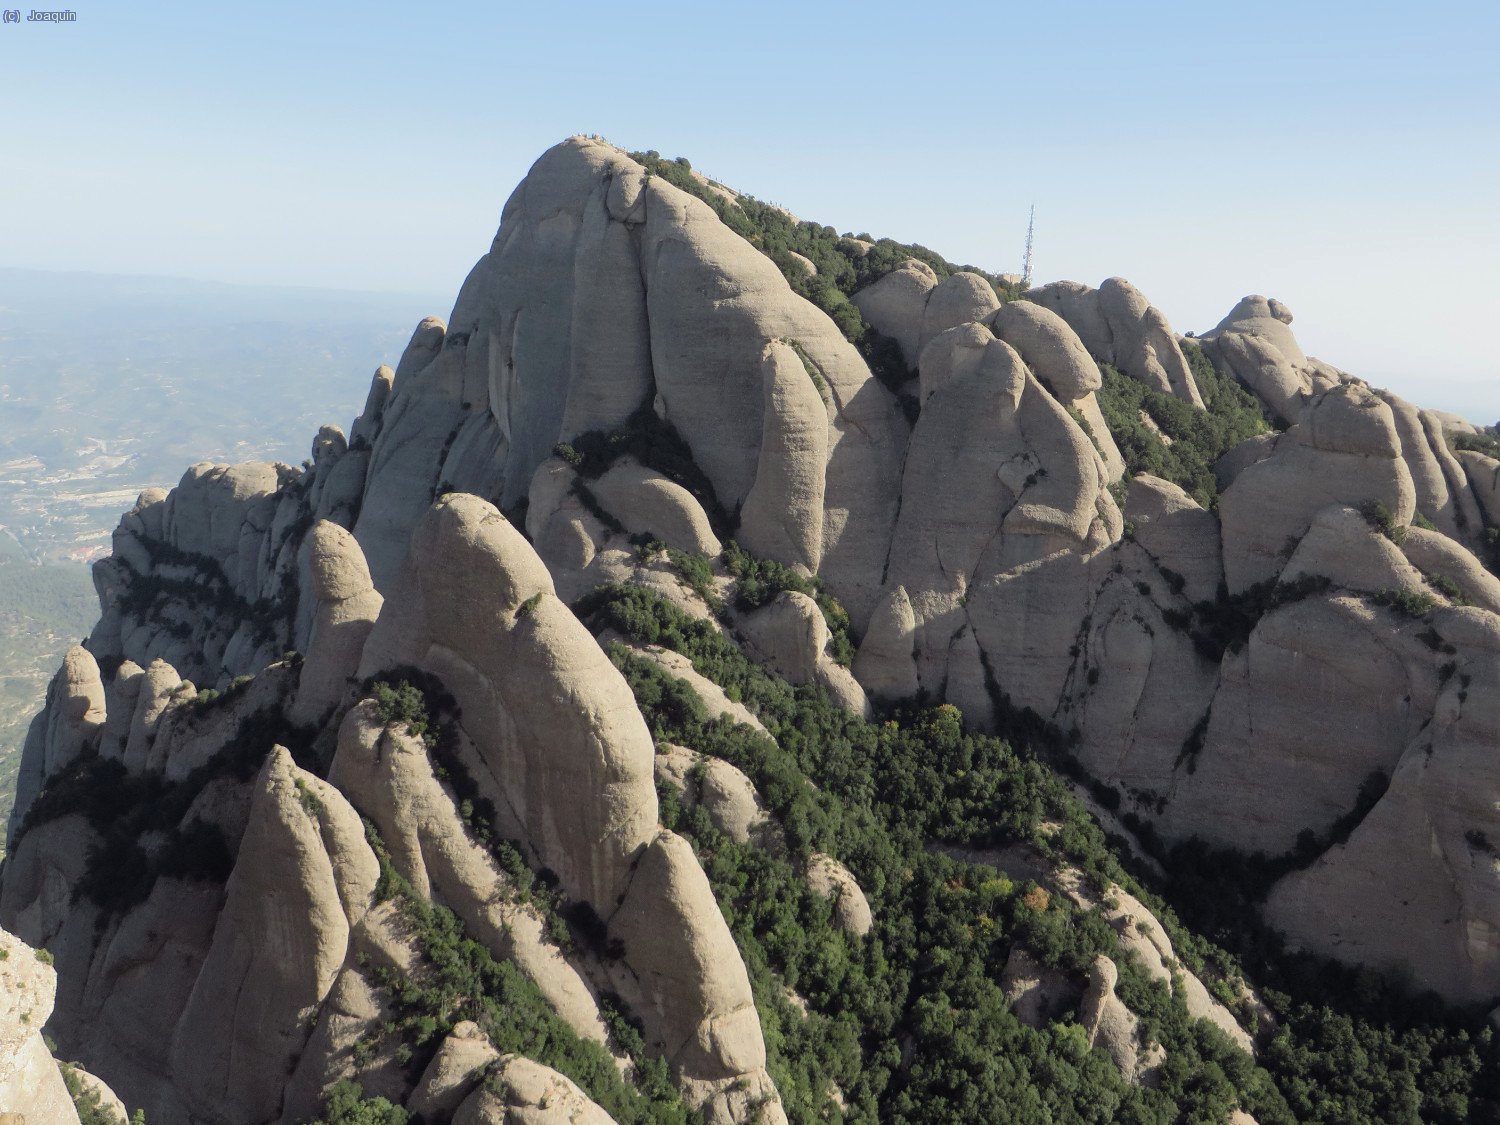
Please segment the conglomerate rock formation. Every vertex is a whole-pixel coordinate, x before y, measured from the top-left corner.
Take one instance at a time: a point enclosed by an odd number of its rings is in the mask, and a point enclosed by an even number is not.
[[[838,661],[822,602],[802,592],[723,611],[720,629],[792,682],[819,685],[852,712],[913,696],[953,703],[981,730],[1028,709],[1057,727],[1084,768],[1164,836],[1279,856],[1317,845],[1272,888],[1268,917],[1297,943],[1344,959],[1406,968],[1419,983],[1464,1003],[1500,994],[1500,800],[1500,584],[1475,555],[1500,517],[1500,462],[1447,449],[1443,421],[1302,353],[1281,303],[1249,296],[1201,341],[1183,339],[1128,282],[1055,283],[1006,301],[985,277],[908,260],[856,294],[855,305],[913,369],[902,388],[883,384],[839,328],[706,204],[603,141],[575,137],[545,153],[507,203],[496,240],[468,277],[448,320],[424,320],[395,368],[380,368],[350,438],[325,426],[305,467],[194,465],[175,490],[142,493],[95,572],[103,614],[87,644],[70,650],[28,738],[0,894],[0,924],[55,955],[60,982],[52,1034],[154,1122],[292,1122],[312,1117],[341,1078],[452,1120],[608,1120],[572,1082],[460,1025],[416,1076],[379,1045],[392,976],[413,972],[414,946],[384,883],[449,909],[493,958],[517,964],[574,1034],[614,1052],[604,1001],[624,1005],[688,1102],[714,1121],[782,1119],[746,967],[689,843],[658,824],[658,779],[746,844],[782,846],[745,775],[698,764],[693,748],[657,747],[624,679],[569,606],[600,583],[639,583],[708,620],[729,545],[819,583],[847,609],[853,663]],[[1188,355],[1198,348],[1283,424],[1224,457],[1215,512],[1173,483],[1127,469],[1098,402],[1103,364],[1194,410],[1206,406]],[[1138,1041],[1107,958],[1083,988],[1081,1021],[1130,1079],[1148,1081],[1160,1047]],[[493,833],[549,879],[597,944],[560,942],[486,843]],[[806,874],[855,940],[871,928],[870,905],[839,856],[816,856]],[[451,705],[438,741],[393,711],[380,689],[406,678],[440,686]],[[69,797],[102,777],[143,803],[120,822]],[[1132,921],[1162,966],[1171,946],[1142,906]],[[714,559],[708,586],[678,581],[672,557]],[[1200,1014],[1249,1039],[1191,976]],[[104,849],[126,874],[100,889],[90,863]],[[1016,963],[1016,997],[1042,987],[1033,966]],[[642,435],[677,459],[672,470],[643,452]],[[738,704],[708,684],[709,707],[733,715]]]

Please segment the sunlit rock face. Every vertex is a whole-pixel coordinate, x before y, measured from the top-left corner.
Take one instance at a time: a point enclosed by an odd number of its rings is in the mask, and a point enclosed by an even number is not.
[[[87,644],[69,651],[27,740],[0,894],[0,924],[57,958],[56,1038],[154,1122],[291,1122],[316,1116],[330,1089],[349,1076],[414,1111],[468,1120],[603,1120],[605,1112],[560,1073],[494,1047],[474,1024],[453,1026],[420,1074],[365,1040],[393,1017],[384,981],[419,961],[386,883],[448,909],[492,957],[515,964],[573,1033],[608,1049],[607,1001],[623,1003],[687,1100],[713,1122],[783,1120],[749,972],[691,844],[661,826],[658,784],[739,846],[777,853],[788,845],[748,774],[687,747],[657,745],[624,677],[571,607],[605,582],[644,585],[784,679],[860,716],[913,696],[955,705],[972,728],[995,729],[1029,710],[1164,838],[1306,859],[1271,889],[1266,916],[1300,946],[1410,974],[1453,1001],[1500,992],[1500,783],[1491,764],[1500,741],[1500,584],[1476,553],[1500,512],[1500,463],[1447,449],[1442,421],[1303,354],[1280,302],[1250,296],[1200,343],[1221,377],[1245,386],[1281,425],[1223,456],[1217,498],[1126,467],[1133,447],[1109,428],[1104,363],[1188,411],[1213,408],[1204,360],[1128,282],[1051,283],[1010,301],[985,276],[905,260],[851,298],[911,368],[897,394],[876,379],[842,331],[706,205],[601,140],[574,138],[546,152],[506,204],[500,229],[446,317],[423,320],[395,367],[381,367],[350,433],[324,426],[305,465],[194,465],[174,490],[143,493],[96,572],[102,616]],[[1161,1046],[1142,1040],[1108,957],[1070,984],[1017,957],[1006,988],[1018,1006],[1066,1003],[1128,1081],[1151,1082]],[[475,811],[601,933],[607,954],[559,942],[475,829]],[[849,856],[800,854],[796,873],[853,944],[881,923]],[[116,812],[141,830],[123,844],[108,818],[59,798],[85,770],[151,800]],[[757,724],[752,712],[678,654],[634,646],[717,715]],[[443,744],[396,713],[376,686],[409,677],[446,699]],[[1109,918],[1169,978],[1170,944],[1139,901],[1116,899]],[[729,564],[743,550],[803,583],[740,605]],[[91,853],[116,847],[124,873],[112,899],[90,881]],[[1195,1015],[1238,1029],[1195,978],[1181,983]]]

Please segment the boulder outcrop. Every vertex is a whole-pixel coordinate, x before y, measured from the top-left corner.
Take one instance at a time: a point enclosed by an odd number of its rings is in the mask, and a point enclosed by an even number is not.
[[[1415,493],[1389,406],[1363,386],[1346,383],[1328,391],[1309,403],[1299,422],[1282,436],[1271,455],[1241,470],[1221,499],[1225,579],[1231,595],[1278,576],[1317,514],[1333,503],[1363,510],[1380,504],[1396,527],[1409,525],[1415,512]]]
[[[939,282],[931,266],[917,259],[908,258],[894,270],[855,294],[852,300],[863,316],[877,331],[896,340],[907,366],[915,371],[921,353],[923,316],[929,295]]]
[[[655,765],[656,778],[670,784],[680,793],[684,809],[702,807],[715,827],[736,843],[770,847],[779,844],[779,834],[771,823],[753,783],[743,772],[726,762],[671,744],[663,744],[658,747]]]
[[[105,720],[105,692],[95,658],[85,647],[74,645],[67,652],[49,687],[46,709],[31,726],[24,749],[11,820],[13,828],[19,826],[45,779],[70,765],[82,754],[97,747]]]
[[[997,337],[1011,345],[1053,396],[1084,419],[1084,428],[1095,445],[1105,465],[1109,481],[1119,480],[1125,474],[1125,464],[1094,397],[1103,384],[1098,367],[1078,336],[1062,318],[1043,306],[1027,301],[1014,301],[1003,306],[991,315],[988,322]]]
[[[983,321],[1000,307],[999,299],[990,283],[982,276],[967,271],[950,275],[928,293],[923,313],[918,353],[919,357],[930,342],[945,331],[966,324]]]
[[[1459,451],[1455,456],[1463,467],[1466,478],[1475,496],[1487,527],[1500,526],[1500,462],[1475,451]]]
[[[56,1061],[42,1039],[42,1029],[51,1013],[56,989],[56,974],[37,952],[7,932],[0,930],[0,1023],[0,1107],[22,1125],[29,1121],[60,1125],[77,1125],[79,1118]]]
[[[1283,303],[1257,295],[1244,297],[1213,331],[1198,338],[1218,366],[1249,388],[1271,410],[1289,425],[1298,422],[1304,403],[1347,380],[1336,370],[1305,355],[1289,327],[1293,316]]]
[[[616,462],[599,478],[587,486],[599,503],[623,525],[627,534],[650,536],[677,550],[714,557],[721,552],[722,546],[712,530],[708,516],[690,492],[657,472],[646,468],[628,457]]]
[[[834,858],[822,853],[814,853],[808,861],[807,874],[808,883],[813,892],[833,904],[835,918],[839,925],[855,937],[862,937],[868,934],[873,924],[873,918],[868,901],[851,872]]]
[[[739,626],[751,653],[762,659],[780,675],[795,684],[819,684],[842,706],[851,713],[868,717],[870,710],[864,690],[848,669],[837,664],[828,651],[830,631],[821,609],[812,597],[796,591],[783,591],[770,603],[740,618]]]
[[[1433,412],[1423,410],[1388,392],[1381,395],[1391,408],[1401,444],[1402,455],[1413,478],[1416,510],[1435,525],[1437,530],[1451,538],[1473,546],[1478,545],[1482,537],[1483,519],[1473,491],[1469,486],[1463,467],[1448,447],[1442,420]]]
[[[1159,393],[1171,395],[1201,408],[1203,403],[1189,364],[1165,317],[1123,278],[1109,278],[1097,290],[1075,282],[1056,282],[1028,291],[1026,299],[1056,314],[1071,327],[1088,351],[1098,362],[1111,364]]]
[[[278,1116],[283,1091],[267,1077],[290,1072],[307,1038],[307,1020],[327,995],[347,954],[350,931],[372,904],[379,868],[355,811],[334,787],[296,766],[284,748],[272,753],[258,779],[250,816],[214,936],[173,1038],[172,1059],[177,1088],[192,1115],[199,1120],[226,1123],[272,1120]]]
[[[292,722],[302,725],[323,720],[348,695],[363,649],[384,601],[375,589],[358,543],[346,529],[325,519],[314,525],[302,548],[305,578],[302,597],[315,607],[295,703],[291,711]]]
[[[1139,1019],[1119,999],[1115,992],[1119,972],[1109,958],[1099,955],[1090,968],[1087,986],[1080,1004],[1079,1015],[1089,1046],[1102,1048],[1110,1057],[1122,1077],[1128,1081],[1139,1081],[1143,1078],[1142,1047],[1139,1041]]]

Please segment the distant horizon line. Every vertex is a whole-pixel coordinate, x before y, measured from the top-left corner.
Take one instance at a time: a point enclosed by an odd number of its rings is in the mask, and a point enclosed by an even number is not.
[[[288,282],[233,281],[169,273],[125,272],[97,269],[72,269],[0,263],[0,274],[42,274],[57,277],[68,277],[133,280],[145,280],[237,289],[279,290],[342,295],[432,299],[451,302],[457,294],[443,297],[434,292],[411,289],[390,289],[341,287]]]

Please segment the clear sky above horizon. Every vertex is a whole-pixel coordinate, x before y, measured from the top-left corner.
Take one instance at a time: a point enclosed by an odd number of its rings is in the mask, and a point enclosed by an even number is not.
[[[622,146],[685,156],[713,177],[838,229],[921,242],[956,260],[1003,271],[1019,269],[1029,204],[1037,204],[1037,279],[1128,277],[1182,330],[1207,331],[1246,292],[1286,301],[1305,349],[1424,405],[1461,411],[1486,424],[1500,418],[1500,362],[1489,345],[1500,311],[1493,270],[1500,253],[1500,2],[1094,3],[635,4],[143,3],[81,0],[71,24],[0,24],[0,266],[172,275],[236,282],[452,294],[492,238],[505,197],[544,148],[575,132],[599,132]]]

